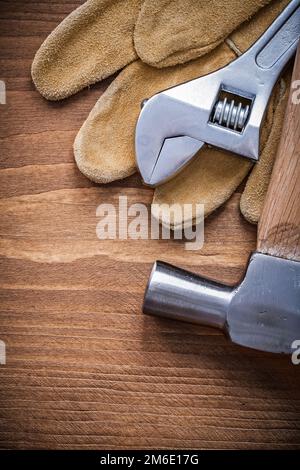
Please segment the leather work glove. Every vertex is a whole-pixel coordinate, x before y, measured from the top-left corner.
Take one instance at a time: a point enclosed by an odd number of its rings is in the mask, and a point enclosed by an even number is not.
[[[66,18],[45,41],[37,53],[32,66],[32,77],[37,88],[46,99],[57,100],[67,97],[123,68],[121,72],[97,102],[77,135],[74,145],[75,159],[80,170],[90,179],[99,183],[105,183],[131,175],[136,171],[134,143],[134,134],[142,100],[164,89],[211,72],[227,64],[247,49],[266,29],[289,1],[283,0],[227,0],[226,4],[220,0],[203,1],[199,0],[144,0],[89,0]],[[168,215],[163,212],[163,204],[204,204],[205,215],[210,214],[228,199],[252,168],[250,160],[205,145],[198,153],[189,165],[173,179],[155,189],[153,200],[162,210],[155,214],[163,224],[170,224]],[[279,139],[284,113],[288,75],[276,85],[270,101],[261,133],[261,157],[249,177],[240,202],[241,210],[246,219],[254,224],[258,221],[268,184]],[[178,228],[183,224],[182,211],[178,211],[171,222],[173,228]],[[191,224],[198,214],[194,213],[193,218],[184,222]]]

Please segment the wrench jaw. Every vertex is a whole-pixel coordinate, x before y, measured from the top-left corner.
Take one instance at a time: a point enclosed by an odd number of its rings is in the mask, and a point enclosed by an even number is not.
[[[184,167],[193,157],[202,146],[204,142],[185,135],[178,134],[180,128],[184,133],[182,116],[185,112],[189,112],[189,106],[169,96],[165,93],[161,92],[146,101],[141,112],[137,123],[135,143],[137,164],[144,182],[146,184],[150,186],[155,186],[164,182],[172,177]]]
[[[151,177],[165,139],[164,125],[162,113],[161,98],[161,93],[160,93],[143,102],[143,106],[137,122],[135,136],[135,148],[136,162],[144,182],[147,186],[151,184]]]

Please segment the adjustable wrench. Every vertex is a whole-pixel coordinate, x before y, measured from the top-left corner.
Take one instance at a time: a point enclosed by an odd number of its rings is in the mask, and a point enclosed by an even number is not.
[[[283,68],[295,53],[300,35],[300,0],[292,0],[265,32],[245,53],[228,65],[212,73],[160,92],[144,102],[137,124],[135,142],[137,164],[145,183],[151,186],[156,186],[171,178],[185,166],[205,143],[227,150],[256,161],[259,159],[260,128],[272,90]]]

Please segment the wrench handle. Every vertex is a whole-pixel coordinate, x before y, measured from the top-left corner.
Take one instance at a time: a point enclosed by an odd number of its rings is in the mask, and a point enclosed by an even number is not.
[[[294,0],[289,5],[282,13],[272,24],[264,34],[253,47],[256,63],[259,68],[265,70],[274,70],[276,76],[280,73],[282,69],[295,52],[300,34],[300,0]],[[263,43],[263,47],[259,45]],[[295,9],[291,12],[294,7]]]
[[[263,210],[258,227],[258,236],[257,249],[259,252],[292,260],[300,261],[300,43],[297,50],[288,103],[285,115],[284,123],[279,146]]]

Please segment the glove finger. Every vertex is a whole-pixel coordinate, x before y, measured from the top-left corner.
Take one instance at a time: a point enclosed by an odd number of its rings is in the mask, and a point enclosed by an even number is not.
[[[214,148],[207,147],[199,151],[193,160],[181,173],[171,180],[155,189],[151,211],[153,217],[163,225],[174,230],[182,228],[183,224],[186,228],[193,225],[196,217],[199,216],[197,204],[204,204],[204,216],[207,216],[229,199],[232,194],[249,172],[252,166],[251,161],[241,157],[235,156]],[[192,214],[182,210],[185,204],[191,205],[192,209]],[[169,211],[171,205],[173,210]]]
[[[105,78],[136,59],[136,55],[133,45],[133,30],[142,0],[89,0],[66,17],[48,37],[37,52],[32,65],[32,78],[38,91],[46,98],[50,100],[57,100],[65,98],[77,92],[85,87]]]
[[[162,90],[213,71],[231,61],[235,56],[228,46],[224,44],[208,56],[186,64],[160,70],[137,61],[126,67],[100,98],[93,109],[77,135],[74,145],[74,152],[76,161],[79,168],[87,177],[96,182],[105,183],[128,176],[136,171],[134,141],[136,123],[140,112],[140,104],[144,99]]]
[[[177,0],[173,1],[165,0],[146,0],[143,5],[139,14],[134,33],[134,39],[136,51],[141,60],[148,64],[159,68],[186,62],[209,52],[219,44],[233,31],[241,24],[255,14],[260,9],[272,0],[229,0],[225,2],[221,0]]]
[[[286,84],[289,82],[290,76],[284,80],[282,79],[276,91],[276,97],[273,103],[275,107],[272,117],[271,130],[263,150],[261,153],[259,162],[256,163],[248,179],[240,201],[240,209],[245,218],[251,223],[258,223],[267,191],[276,154],[280,139],[288,96],[289,86]]]

